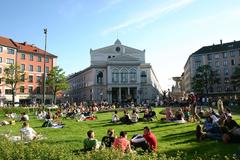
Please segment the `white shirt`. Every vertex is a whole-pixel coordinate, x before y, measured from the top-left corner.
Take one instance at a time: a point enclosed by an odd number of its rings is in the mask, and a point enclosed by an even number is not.
[[[23,127],[25,128],[21,128],[20,131],[22,135],[23,140],[33,140],[37,133],[30,127]]]
[[[139,117],[138,114],[135,113],[131,115],[131,121],[134,122],[138,122]]]

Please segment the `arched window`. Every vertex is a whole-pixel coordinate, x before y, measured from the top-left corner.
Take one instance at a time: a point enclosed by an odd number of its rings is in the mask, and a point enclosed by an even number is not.
[[[103,72],[100,71],[97,75],[97,84],[102,84],[103,82]]]
[[[116,82],[114,83],[119,82],[119,73],[117,69],[113,69],[112,72],[112,82]]]
[[[130,78],[130,81],[133,82],[137,81],[137,73],[135,69],[131,69],[129,74]]]
[[[123,83],[127,83],[128,81],[128,71],[126,69],[122,69],[121,72],[121,82]]]
[[[147,81],[147,76],[146,71],[142,71],[141,74],[141,81],[142,83],[146,83]]]

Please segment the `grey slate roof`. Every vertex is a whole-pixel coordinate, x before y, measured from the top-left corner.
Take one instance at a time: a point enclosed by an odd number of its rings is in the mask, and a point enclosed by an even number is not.
[[[240,41],[235,41],[233,42],[225,43],[216,45],[206,46],[203,47],[198,50],[191,55],[193,55],[202,54],[215,52],[219,52],[229,50],[236,49],[240,49]]]

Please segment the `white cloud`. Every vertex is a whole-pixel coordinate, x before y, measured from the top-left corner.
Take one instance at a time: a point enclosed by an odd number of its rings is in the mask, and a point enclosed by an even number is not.
[[[106,29],[102,32],[102,35],[104,35],[121,30],[130,27],[139,26],[144,26],[155,21],[160,17],[165,14],[169,12],[174,11],[189,4],[193,2],[195,0],[177,0],[173,3],[163,6],[162,5],[142,13],[142,12],[137,16],[126,21],[122,23],[111,27]]]

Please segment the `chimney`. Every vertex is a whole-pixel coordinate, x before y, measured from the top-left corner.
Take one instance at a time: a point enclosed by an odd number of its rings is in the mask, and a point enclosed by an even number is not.
[[[222,39],[220,39],[220,43],[222,46]]]
[[[26,47],[27,42],[25,42],[27,41],[23,42],[23,46],[24,44]]]

